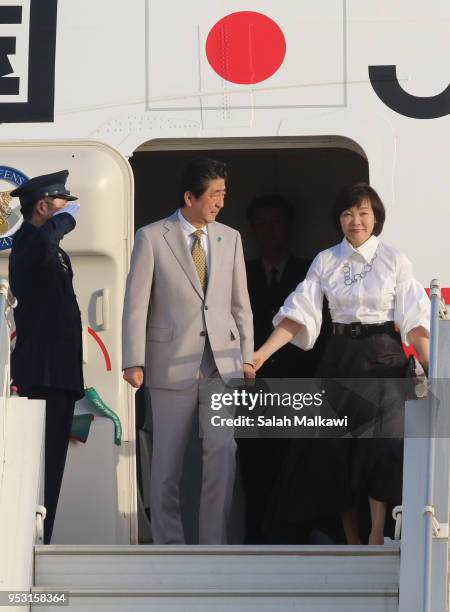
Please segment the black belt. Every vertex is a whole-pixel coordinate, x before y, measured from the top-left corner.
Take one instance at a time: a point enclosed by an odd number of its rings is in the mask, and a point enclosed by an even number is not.
[[[363,324],[359,322],[349,323],[351,324],[333,323],[333,335],[345,335],[354,339],[361,338],[384,333],[395,333],[395,324],[392,320],[387,322],[374,324]]]

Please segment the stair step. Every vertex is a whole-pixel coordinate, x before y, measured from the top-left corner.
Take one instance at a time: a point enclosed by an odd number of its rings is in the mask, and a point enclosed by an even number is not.
[[[321,592],[325,589],[349,590],[353,593],[359,589],[365,592],[374,589],[378,594],[390,589],[397,590],[399,570],[399,547],[395,545],[382,547],[318,546],[228,546],[224,547],[202,546],[102,546],[41,546],[35,548],[35,585],[42,588],[51,585],[56,588],[107,590],[114,589],[151,593],[167,591],[171,593],[181,590],[229,593],[239,590],[252,593],[273,592],[280,589],[284,592]]]
[[[398,612],[398,588],[354,588],[320,587],[322,588],[288,589],[223,589],[88,589],[67,588],[70,612],[86,612],[93,609],[97,612],[106,612],[112,609],[119,609],[123,612],[141,612],[145,609],[168,612],[232,612],[254,612],[258,610],[265,612],[291,612],[297,610],[303,612],[371,612]],[[45,588],[41,587],[33,587],[33,593],[48,593],[59,589],[54,586]],[[38,612],[46,612],[47,606],[41,604],[30,608]],[[48,605],[49,612],[55,607]]]

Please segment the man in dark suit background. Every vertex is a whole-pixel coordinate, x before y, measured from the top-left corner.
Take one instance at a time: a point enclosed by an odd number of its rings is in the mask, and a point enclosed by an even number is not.
[[[295,220],[295,209],[291,202],[279,195],[264,195],[252,201],[247,210],[247,218],[252,229],[261,254],[259,258],[246,262],[249,293],[254,317],[255,348],[261,346],[273,330],[272,319],[286,298],[305,277],[311,263],[310,259],[302,259],[295,256],[290,252],[291,230]],[[259,377],[268,378],[307,378],[314,375],[320,356],[316,350],[305,352],[292,345],[288,344],[271,357],[259,371]]]
[[[295,208],[290,201],[279,195],[264,195],[252,201],[247,210],[247,218],[253,230],[261,255],[257,258],[246,263],[249,294],[253,313],[255,348],[261,346],[273,330],[272,319],[286,298],[305,277],[312,261],[294,256],[290,250],[291,233],[295,219]],[[271,519],[267,518],[267,508],[272,490],[278,478],[289,443],[288,438],[267,438],[263,439],[239,439],[240,466],[246,497],[246,542],[252,544],[273,542]],[[270,358],[258,372],[259,378],[310,378],[314,376],[323,351],[323,333],[311,351],[305,352],[289,343]],[[295,534],[285,536],[295,544]]]
[[[78,199],[65,188],[68,171],[64,171],[32,178],[10,194],[19,197],[24,222],[14,237],[9,263],[9,276],[11,289],[18,301],[14,314],[17,335],[15,347],[11,359],[12,380],[20,395],[35,399],[46,399],[45,466],[44,504],[47,510],[44,526],[44,543],[50,543],[64,469],[75,402],[84,395],[82,367],[82,356],[81,317],[72,283],[73,273],[69,257],[58,245],[66,234],[74,229],[79,211],[79,204],[71,201]]]

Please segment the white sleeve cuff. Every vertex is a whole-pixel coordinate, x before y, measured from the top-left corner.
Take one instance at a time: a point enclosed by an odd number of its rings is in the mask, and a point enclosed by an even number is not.
[[[423,287],[417,280],[411,278],[397,285],[395,308],[395,321],[399,328],[402,339],[405,345],[409,346],[408,333],[413,329],[419,327],[425,328],[429,334],[430,328],[430,301]]]
[[[322,316],[323,294],[320,286],[317,282],[305,279],[287,298],[273,320],[273,324],[276,325],[280,323],[282,319],[286,318],[297,322],[304,326],[290,342],[304,350],[310,350],[314,345],[320,332],[322,320]]]

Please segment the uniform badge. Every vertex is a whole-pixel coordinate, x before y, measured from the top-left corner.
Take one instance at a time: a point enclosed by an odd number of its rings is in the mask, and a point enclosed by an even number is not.
[[[62,269],[63,267],[64,272],[68,272],[69,271],[69,267],[67,265],[61,252],[58,252],[58,256]]]

